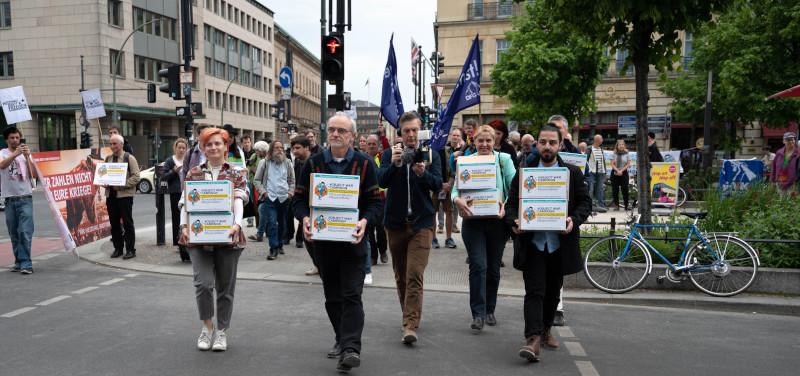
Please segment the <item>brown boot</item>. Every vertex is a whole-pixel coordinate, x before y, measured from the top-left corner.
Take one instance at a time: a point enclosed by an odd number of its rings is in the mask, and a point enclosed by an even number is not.
[[[541,338],[538,334],[533,336],[529,337],[528,336],[526,345],[519,350],[518,355],[523,358],[528,360],[530,362],[538,362],[539,358]]]
[[[542,335],[542,342],[545,347],[552,349],[558,349],[560,346],[559,342],[556,339],[551,333],[551,328],[547,327]]]

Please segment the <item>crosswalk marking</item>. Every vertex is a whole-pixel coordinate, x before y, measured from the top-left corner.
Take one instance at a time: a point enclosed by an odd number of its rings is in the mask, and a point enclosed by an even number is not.
[[[566,347],[570,354],[570,355],[578,357],[586,357],[587,355],[581,344],[578,342],[572,342],[566,341],[568,342],[564,342],[565,347]]]
[[[38,303],[35,305],[41,306],[45,306],[67,299],[72,297],[68,295],[62,295],[55,297]]]
[[[7,314],[0,315],[0,317],[9,318],[11,318],[19,315],[33,310],[37,308],[35,307],[23,307],[25,308],[18,309],[14,311],[6,313]]]
[[[127,277],[130,278],[135,277],[139,275],[138,273],[129,273],[131,274],[127,274],[123,277]]]
[[[599,376],[599,374],[590,361],[575,361],[575,363],[578,368],[581,375],[582,376]]]
[[[575,338],[575,336],[570,327],[566,326],[562,327],[555,327],[556,330],[559,337],[564,338]]]
[[[124,278],[116,278],[100,283],[99,284],[104,286],[108,286],[119,282],[124,281]]]
[[[83,294],[87,292],[95,290],[99,288],[98,286],[92,286],[73,291],[72,294],[74,294],[78,295]]]

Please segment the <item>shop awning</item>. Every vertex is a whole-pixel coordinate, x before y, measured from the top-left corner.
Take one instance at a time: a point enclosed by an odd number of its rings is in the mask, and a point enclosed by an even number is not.
[[[800,85],[798,85],[791,88],[781,91],[766,98],[768,99],[782,98],[789,97],[800,97]]]

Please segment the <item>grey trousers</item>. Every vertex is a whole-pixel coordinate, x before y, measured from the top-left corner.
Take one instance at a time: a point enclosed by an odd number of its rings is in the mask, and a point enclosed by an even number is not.
[[[216,292],[216,313],[218,329],[227,329],[230,325],[230,319],[232,314],[237,271],[238,260],[242,250],[231,248],[206,250],[201,247],[191,247],[187,248],[191,259],[193,269],[194,283],[199,314],[201,320],[211,320],[215,315],[214,289]]]

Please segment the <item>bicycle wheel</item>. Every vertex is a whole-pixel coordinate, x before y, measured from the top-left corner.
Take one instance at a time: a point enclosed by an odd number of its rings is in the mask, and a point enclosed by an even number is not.
[[[651,258],[649,252],[641,242],[635,239],[631,242],[630,247],[624,257],[621,259],[628,241],[628,236],[615,235],[600,239],[592,244],[586,253],[584,264],[584,273],[591,284],[604,292],[618,294],[633,290],[643,282],[651,270]]]
[[[678,190],[676,199],[676,203],[677,207],[681,207],[686,201],[687,199],[687,195],[686,191],[682,188],[679,187]]]
[[[744,291],[752,284],[756,277],[759,264],[758,257],[754,249],[741,239],[728,235],[715,235],[708,238],[709,247],[702,243],[696,243],[686,254],[686,264],[694,265],[687,269],[691,282],[703,292],[716,297],[727,297],[736,295]]]

